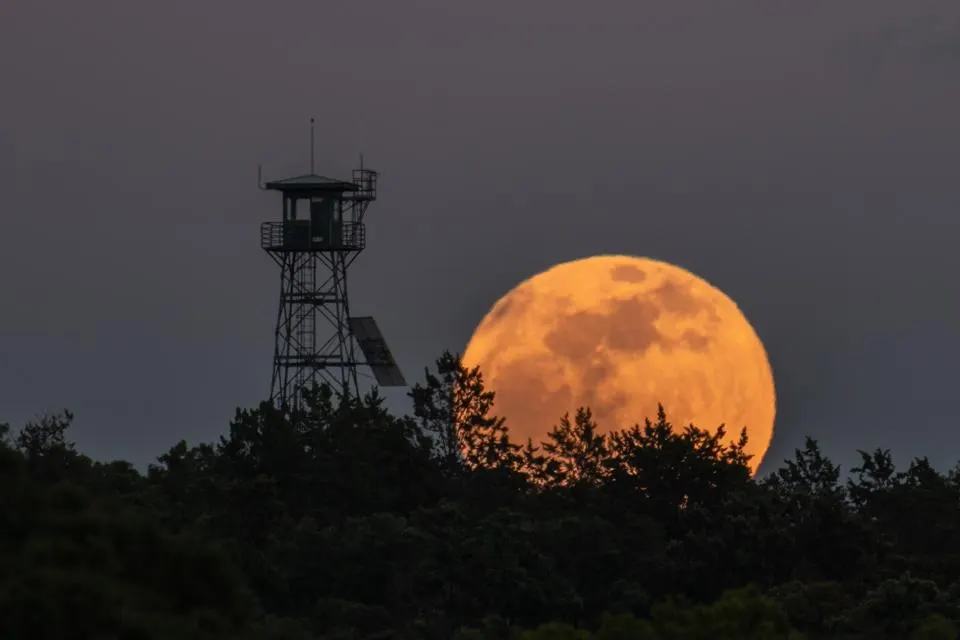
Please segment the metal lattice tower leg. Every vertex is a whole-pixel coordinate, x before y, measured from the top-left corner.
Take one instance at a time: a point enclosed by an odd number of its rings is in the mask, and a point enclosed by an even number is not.
[[[356,397],[359,392],[354,344],[349,327],[349,302],[347,286],[347,269],[352,257],[342,252],[285,252],[272,255],[281,268],[281,292],[275,334],[274,364],[271,385],[271,398],[277,406],[296,411],[302,407],[301,390],[326,383],[342,394]]]

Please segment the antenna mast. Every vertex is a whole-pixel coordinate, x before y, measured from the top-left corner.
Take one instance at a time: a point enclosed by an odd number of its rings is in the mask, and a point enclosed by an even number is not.
[[[315,175],[315,166],[314,162],[315,156],[315,119],[311,116],[310,123],[310,173]]]

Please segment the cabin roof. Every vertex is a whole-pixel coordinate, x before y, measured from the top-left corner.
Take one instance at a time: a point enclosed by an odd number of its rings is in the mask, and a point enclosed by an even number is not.
[[[271,181],[264,185],[264,189],[286,192],[343,192],[360,190],[360,186],[354,183],[330,178],[313,174],[306,174],[299,176]]]

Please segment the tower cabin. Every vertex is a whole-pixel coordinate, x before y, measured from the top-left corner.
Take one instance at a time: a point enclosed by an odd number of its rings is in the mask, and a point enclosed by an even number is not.
[[[263,249],[272,252],[346,252],[361,251],[365,245],[364,223],[362,219],[366,203],[376,198],[376,172],[360,169],[354,171],[353,181],[348,182],[311,174],[267,182],[262,188],[280,192],[282,196],[282,221],[264,222],[261,227],[261,244]]]

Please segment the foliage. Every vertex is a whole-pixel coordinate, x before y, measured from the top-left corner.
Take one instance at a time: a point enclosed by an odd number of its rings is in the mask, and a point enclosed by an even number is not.
[[[921,458],[898,470],[888,450],[865,451],[847,479],[811,439],[776,471],[764,479],[751,478],[744,434],[671,425],[664,408],[641,425],[598,425],[586,406],[561,417],[544,443],[510,441],[510,420],[494,415],[494,394],[484,387],[482,375],[448,352],[411,392],[413,414],[394,417],[377,394],[341,400],[327,387],[311,391],[306,412],[293,417],[267,404],[238,412],[217,443],[176,443],[143,473],[124,461],[96,462],[78,452],[69,436],[73,416],[68,411],[38,419],[16,432],[0,424],[0,638],[44,638],[438,639],[587,640],[956,639],[960,607],[960,468],[942,473]]]

